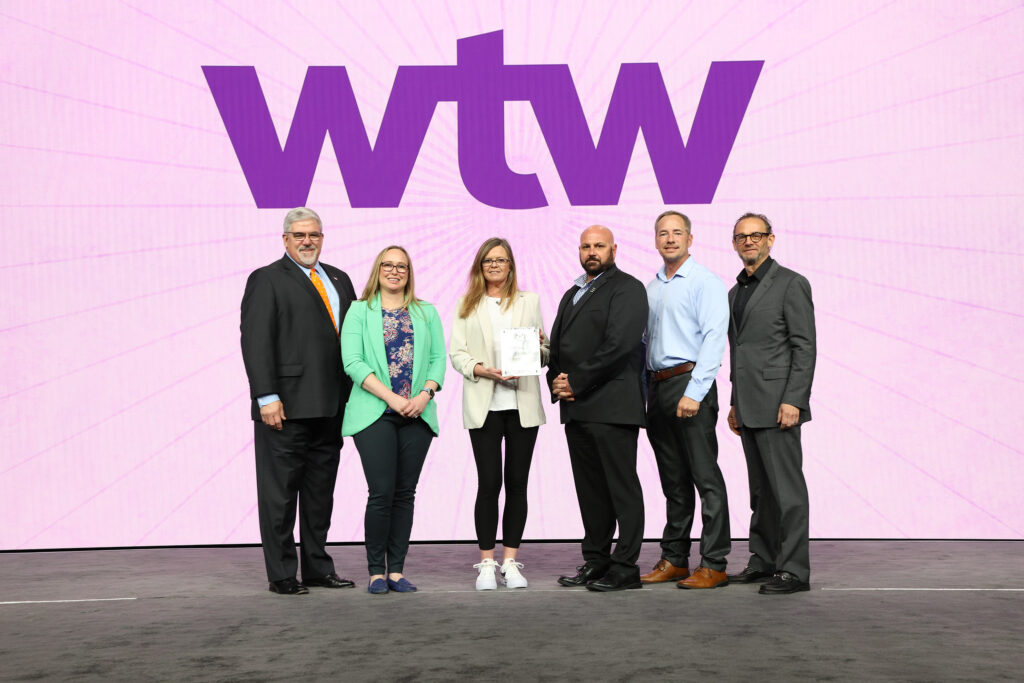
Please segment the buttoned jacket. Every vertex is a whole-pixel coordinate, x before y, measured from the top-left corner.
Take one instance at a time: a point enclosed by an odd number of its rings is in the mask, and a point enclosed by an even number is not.
[[[810,397],[816,359],[816,334],[811,288],[805,277],[773,261],[747,303],[738,326],[734,315],[730,315],[729,337],[732,392],[731,404],[735,407],[739,424],[751,428],[768,428],[777,426],[779,404],[791,404],[800,410],[799,423],[811,420]],[[739,288],[738,284],[728,292],[731,312]]]
[[[561,423],[573,421],[626,425],[645,426],[645,409],[641,385],[643,366],[642,338],[648,316],[648,301],[645,286],[635,278],[612,265],[597,278],[574,305],[573,298],[581,287],[573,286],[562,296],[551,332],[551,352],[547,375],[548,387],[560,373],[567,373],[575,401],[559,400]]]
[[[342,371],[339,338],[326,306],[310,279],[286,254],[280,260],[256,270],[248,277],[241,305],[241,349],[250,389],[252,420],[260,420],[260,410],[256,397],[278,394],[288,419],[332,417],[338,415],[348,397],[351,383]],[[321,262],[323,268],[338,294],[340,316],[343,321],[355,294],[349,276],[341,270]]]

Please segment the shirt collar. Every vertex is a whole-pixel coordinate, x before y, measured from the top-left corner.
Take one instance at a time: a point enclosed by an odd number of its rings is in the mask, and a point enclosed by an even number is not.
[[[759,282],[763,280],[774,261],[770,255],[755,271],[752,275],[748,275],[746,269],[742,270],[737,277],[737,282],[740,284],[749,284],[751,280],[756,280]]]
[[[692,271],[694,266],[693,264],[694,260],[691,254],[674,274],[672,278],[679,277],[688,277]],[[666,272],[666,266],[663,264],[657,274],[657,277],[664,282],[668,282],[670,278],[667,277]]]
[[[574,281],[575,286],[582,288],[588,286],[587,277],[589,273],[585,273],[576,278]],[[599,278],[607,271],[603,271],[592,279],[589,284],[594,283]]]
[[[318,260],[313,269],[306,266],[295,260],[287,251],[285,255],[309,277],[311,270],[316,270],[321,277],[326,277],[326,273]]]

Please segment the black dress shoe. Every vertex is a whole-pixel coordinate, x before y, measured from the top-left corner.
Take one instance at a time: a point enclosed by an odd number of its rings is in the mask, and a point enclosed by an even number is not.
[[[269,590],[278,594],[291,595],[308,594],[308,588],[294,578],[288,578],[270,582]]]
[[[738,583],[742,584],[759,582],[763,580],[771,578],[774,574],[774,570],[765,570],[757,569],[748,565],[738,574],[728,576],[729,581],[733,583]]]
[[[760,587],[759,594],[787,594],[810,590],[809,583],[802,581],[792,573],[781,571],[774,574],[768,582]]]
[[[588,583],[602,578],[608,573],[609,565],[600,565],[596,563],[588,562],[583,565],[577,567],[577,573],[573,576],[560,576],[557,582],[561,585],[571,587],[588,585]]]
[[[588,583],[586,587],[589,590],[597,592],[608,592],[642,588],[643,584],[640,578],[639,569],[635,569],[630,572],[621,573],[613,571],[609,571],[602,579]]]
[[[304,578],[303,580],[306,586],[333,588],[352,588],[356,585],[353,581],[339,577],[333,572],[327,576],[316,578]]]

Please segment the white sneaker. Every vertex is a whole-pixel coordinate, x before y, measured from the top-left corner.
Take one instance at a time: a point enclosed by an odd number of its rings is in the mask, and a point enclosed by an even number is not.
[[[518,571],[525,565],[512,559],[505,559],[500,569],[504,583],[509,588],[526,588],[528,584],[527,579]]]
[[[499,565],[492,559],[484,559],[479,563],[472,566],[480,571],[476,580],[476,590],[497,590],[497,585],[495,571]]]

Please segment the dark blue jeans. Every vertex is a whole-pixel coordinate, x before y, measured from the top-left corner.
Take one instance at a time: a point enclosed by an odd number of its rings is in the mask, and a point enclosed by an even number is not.
[[[369,575],[403,572],[412,527],[416,488],[425,458],[434,434],[421,418],[410,419],[389,412],[353,437],[361,461],[369,491],[365,514],[365,541]]]

